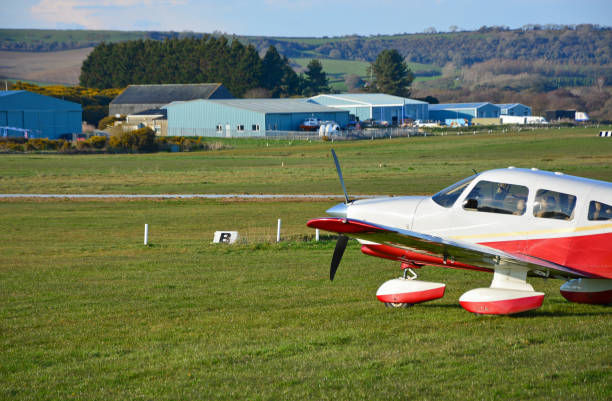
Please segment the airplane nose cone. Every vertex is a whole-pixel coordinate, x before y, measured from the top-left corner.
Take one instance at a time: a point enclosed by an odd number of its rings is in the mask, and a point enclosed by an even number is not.
[[[340,203],[332,207],[326,211],[327,214],[336,217],[343,218],[347,218],[347,213],[348,207],[349,206],[344,203]]]

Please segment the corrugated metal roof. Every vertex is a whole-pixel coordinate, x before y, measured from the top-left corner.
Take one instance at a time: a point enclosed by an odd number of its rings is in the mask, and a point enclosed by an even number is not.
[[[16,94],[16,93],[25,92],[24,90],[10,90],[6,91],[0,91],[0,96],[8,96]]]
[[[204,84],[175,84],[153,85],[130,85],[118,96],[110,103],[115,104],[164,104],[176,101],[184,101],[198,99],[209,99],[218,89],[222,87],[222,83],[206,83]]]
[[[479,108],[488,105],[493,105],[488,102],[481,102],[479,103],[463,103],[441,104],[429,104],[429,110],[432,111],[450,109],[458,109]]]
[[[191,102],[206,102],[215,103],[246,110],[261,113],[273,114],[302,113],[333,112],[338,112],[338,110],[324,106],[307,102],[306,99],[209,99],[207,100],[194,100]],[[167,106],[171,107],[185,102],[177,102]]]
[[[63,111],[68,110],[81,111],[82,107],[81,105],[77,103],[55,98],[55,97],[43,95],[37,93],[24,90],[16,90],[12,91],[0,91],[0,106],[5,110],[37,110],[41,109],[58,110]]]
[[[365,93],[341,93],[343,94],[321,95],[315,96],[309,99],[315,101],[318,97],[326,97],[349,103],[356,103],[369,106],[390,105],[417,104],[427,104],[427,102],[380,93],[363,94]]]
[[[510,108],[520,106],[530,108],[530,106],[525,105],[518,103],[512,103],[510,104],[495,104],[495,106],[497,106],[501,108]]]
[[[167,118],[167,109],[149,109],[143,111],[132,114],[130,115],[134,116],[138,116],[155,115],[162,115]]]

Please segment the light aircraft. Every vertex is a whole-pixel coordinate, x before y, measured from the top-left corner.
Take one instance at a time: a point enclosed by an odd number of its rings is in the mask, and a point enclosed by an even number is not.
[[[413,269],[428,265],[492,272],[493,278],[489,288],[476,288],[465,293],[458,299],[463,308],[476,314],[513,314],[538,308],[542,305],[544,293],[535,291],[527,281],[528,275],[567,280],[560,288],[561,294],[571,302],[598,304],[612,304],[612,183],[568,175],[562,173],[510,167],[477,173],[454,184],[430,197],[416,196],[349,200],[337,156],[332,149],[332,153],[346,201],[327,210],[328,217],[309,220],[307,226],[340,234],[331,261],[330,276],[332,281],[349,239],[354,237],[360,242],[362,252],[368,255],[399,261],[404,272],[403,277],[387,281],[377,290],[377,298],[388,306],[401,307],[440,298],[444,295],[445,284],[418,280]]]

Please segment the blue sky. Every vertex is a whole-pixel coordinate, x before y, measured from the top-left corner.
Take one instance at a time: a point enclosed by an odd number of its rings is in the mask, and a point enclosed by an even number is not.
[[[250,1],[226,0],[219,1],[203,0],[1,0],[2,6],[2,28],[79,29],[145,30],[212,32],[216,31],[241,35],[288,36],[334,36],[355,34],[366,35],[422,32],[430,27],[447,32],[452,25],[464,30],[474,30],[482,26],[502,25],[516,28],[528,24],[573,24],[588,23],[611,26],[612,0],[405,0],[401,1],[383,0],[257,0]]]

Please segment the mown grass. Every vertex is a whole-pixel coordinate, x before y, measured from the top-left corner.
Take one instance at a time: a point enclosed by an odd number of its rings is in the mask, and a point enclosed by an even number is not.
[[[422,279],[448,283],[445,298],[404,310],[387,310],[374,297],[377,286],[400,273],[397,264],[361,255],[355,242],[351,242],[334,283],[328,282],[328,266],[334,244],[330,239],[317,243],[302,240],[313,233],[303,225],[308,218],[320,215],[331,202],[240,202],[193,200],[185,201],[21,201],[1,202],[0,269],[0,399],[512,399],[609,399],[611,393],[609,335],[612,325],[609,308],[566,303],[558,293],[559,281],[532,280],[535,287],[548,293],[542,309],[511,317],[478,317],[461,309],[457,300],[464,291],[489,284],[490,274],[434,268],[422,269]],[[238,229],[249,241],[233,246],[209,244],[216,229]],[[283,217],[286,243],[271,243],[277,217]],[[149,222],[151,247],[142,245],[143,222]]]
[[[304,222],[320,215],[337,201],[126,200],[122,201],[13,200],[0,203],[0,399],[462,399],[607,400],[612,396],[610,336],[612,322],[609,307],[570,304],[559,295],[559,280],[529,279],[536,289],[547,294],[541,309],[515,316],[481,318],[461,309],[457,299],[467,290],[490,285],[491,274],[429,267],[420,271],[421,279],[447,283],[445,298],[403,310],[387,310],[374,297],[379,284],[400,274],[397,263],[361,255],[358,244],[351,241],[333,284],[328,281],[328,268],[335,241],[327,235],[317,244]],[[594,136],[594,130],[570,129],[524,134],[401,139],[330,144],[256,140],[228,142],[234,149],[191,154],[110,155],[0,155],[0,192],[109,193],[215,192],[288,193],[340,193],[328,148],[336,147],[350,193],[411,194],[432,192],[477,169],[506,166],[537,167],[611,180],[612,141]],[[215,230],[239,230],[243,240],[232,246],[210,244]],[[283,220],[283,243],[274,243],[277,218]],[[144,223],[149,224],[149,247],[142,244]]]
[[[335,148],[340,158],[348,191],[352,194],[430,194],[472,173],[472,169],[479,171],[512,165],[518,167],[534,167],[612,181],[612,141],[595,135],[601,128],[574,128],[473,135],[468,134],[369,141],[335,142],[277,141],[262,139],[221,141],[233,148],[219,151],[130,155],[60,155],[38,154],[0,156],[0,193],[99,193],[103,194],[122,193],[228,193],[339,194],[340,190],[329,148]]]

